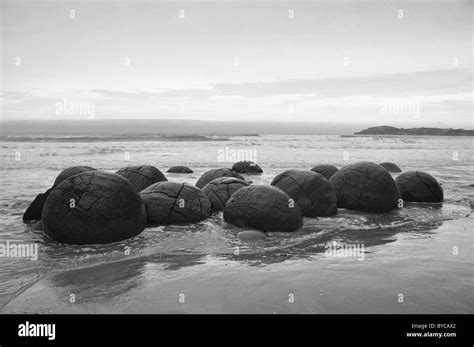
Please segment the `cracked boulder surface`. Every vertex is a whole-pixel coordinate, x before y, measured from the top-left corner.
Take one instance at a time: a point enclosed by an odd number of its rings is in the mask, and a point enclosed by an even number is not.
[[[287,170],[274,178],[270,185],[278,187],[290,196],[299,206],[304,216],[308,217],[325,216],[329,216],[337,214],[337,204],[336,195],[329,181],[322,175],[313,171],[299,170]]]
[[[310,171],[312,171],[323,175],[328,181],[332,175],[338,171],[338,168],[332,165],[324,164],[320,164],[322,165],[317,165],[313,167]]]
[[[151,185],[158,182],[167,181],[167,179],[161,171],[155,167],[148,165],[143,165],[141,166],[131,166],[120,169],[116,173],[124,177],[129,180],[133,187],[139,192]]]
[[[83,172],[92,171],[96,171],[96,169],[88,166],[73,166],[75,167],[70,167],[63,170],[56,178],[54,182],[53,186],[55,186],[59,184],[66,179],[75,175],[79,174]]]
[[[145,207],[139,195],[129,181],[117,174],[95,171],[88,171],[68,178],[52,189],[45,203],[42,215],[42,220],[44,231],[51,239],[62,243],[83,245],[84,244],[103,244],[115,242],[127,239],[137,235],[144,230],[146,223]]]
[[[242,188],[233,194],[226,204],[224,211],[224,221],[240,227],[250,227],[264,231],[292,232],[302,227],[303,217],[299,207],[295,202],[291,203],[291,198],[287,194],[277,187],[266,185],[252,185]]]
[[[331,183],[336,194],[337,204],[339,208],[369,212],[387,212],[398,208],[398,201],[400,198],[400,194],[396,184],[388,171],[379,165],[371,162],[359,162],[344,167],[334,174],[329,181]]]
[[[244,178],[240,175],[232,170],[227,168],[221,168],[219,169],[213,169],[206,172],[200,177],[196,183],[196,186],[201,189],[202,188],[214,179],[222,177],[233,177],[238,178],[244,180]]]
[[[211,203],[208,198],[201,190],[194,186],[187,183],[167,182],[159,182],[148,187],[139,193],[146,207],[147,222],[151,224],[163,224],[161,225],[195,223],[209,218],[211,214]]]
[[[385,162],[383,163],[378,164],[387,170],[387,171],[392,172],[398,173],[403,171],[395,164],[390,162]]]
[[[232,177],[222,177],[211,181],[207,185],[202,188],[202,192],[210,199],[211,205],[212,210],[217,211],[221,211],[225,209],[225,205],[232,195],[237,191],[242,188],[250,185],[250,182],[236,178]]]
[[[395,181],[398,187],[404,201],[421,202],[442,202],[444,197],[443,190],[441,186],[435,178],[426,172],[418,171],[407,171],[398,176]]]
[[[172,173],[193,173],[193,170],[186,166],[173,166],[167,170],[167,172]]]
[[[79,174],[83,172],[92,171],[96,171],[96,169],[88,166],[75,166],[64,169],[56,178],[54,182],[53,187],[42,193],[37,196],[29,206],[25,212],[23,216],[23,221],[28,222],[38,220],[40,220],[45,201],[52,189],[66,179],[75,175]]]
[[[263,171],[259,166],[259,165],[251,161],[241,161],[236,163],[232,166],[232,170],[238,173],[253,174],[259,174],[263,173]]]

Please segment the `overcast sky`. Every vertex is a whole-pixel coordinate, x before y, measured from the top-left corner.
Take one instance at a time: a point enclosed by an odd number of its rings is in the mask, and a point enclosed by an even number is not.
[[[472,126],[472,1],[304,1],[187,1],[2,1],[2,72],[1,81],[2,120],[80,118],[81,114],[58,114],[56,104],[94,105],[95,118],[182,118],[222,120],[264,120],[332,122],[372,122],[407,125],[439,123],[448,126]]]

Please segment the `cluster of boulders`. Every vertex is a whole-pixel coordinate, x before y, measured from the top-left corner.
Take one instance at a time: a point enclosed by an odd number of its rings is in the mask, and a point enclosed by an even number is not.
[[[240,227],[249,227],[264,231],[281,231],[288,232],[298,230],[303,224],[303,217],[320,217],[336,215],[338,208],[377,213],[387,212],[403,207],[403,201],[428,202],[442,202],[444,193],[438,181],[427,173],[419,171],[404,171],[394,180],[390,172],[402,171],[393,163],[358,162],[339,169],[331,165],[318,165],[309,170],[287,170],[277,175],[269,185],[255,185],[239,174],[262,174],[262,170],[257,164],[250,162],[238,162],[231,168],[222,168],[210,170],[201,175],[195,186],[185,183],[170,182],[160,170],[153,166],[147,165],[126,167],[114,173],[103,172],[87,166],[78,166],[65,169],[59,174],[51,188],[36,197],[23,216],[25,222],[41,219],[45,234],[55,241],[70,244],[88,244],[117,242],[137,235],[143,231],[147,225],[159,225],[197,223],[210,217],[213,212],[223,211],[223,220]],[[193,173],[187,166],[175,166],[166,171],[172,173]],[[244,234],[241,239],[262,239],[262,235]]]

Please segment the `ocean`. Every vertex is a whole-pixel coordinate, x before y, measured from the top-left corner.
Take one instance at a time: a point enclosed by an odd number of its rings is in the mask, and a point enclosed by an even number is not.
[[[191,136],[158,135],[104,136],[10,135],[0,137],[0,179],[2,190],[0,198],[0,241],[18,241],[38,245],[38,259],[7,257],[0,258],[0,312],[5,313],[474,313],[472,290],[474,286],[472,242],[474,194],[473,169],[473,139],[469,137],[389,136],[343,137],[336,135],[295,135]],[[256,184],[269,184],[276,175],[287,169],[309,169],[317,164],[332,164],[338,167],[360,161],[393,162],[403,169],[427,171],[442,184],[445,196],[444,203],[406,203],[402,209],[382,214],[364,213],[340,209],[335,217],[305,218],[303,228],[295,233],[269,233],[265,240],[257,242],[241,242],[236,234],[244,229],[224,223],[221,212],[198,224],[148,228],[133,239],[107,245],[70,246],[52,242],[42,233],[41,223],[23,224],[22,215],[36,195],[48,189],[61,170],[69,166],[86,165],[112,173],[125,166],[148,164],[159,168],[170,181],[194,183],[208,169],[232,166],[235,156],[251,155],[264,171],[262,175],[245,177]],[[339,256],[328,252],[328,245],[363,245],[363,256]],[[169,174],[164,172],[173,165],[185,165],[194,170],[194,174]]]

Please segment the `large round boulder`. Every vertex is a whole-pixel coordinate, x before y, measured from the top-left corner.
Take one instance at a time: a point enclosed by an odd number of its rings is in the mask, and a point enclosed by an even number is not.
[[[402,171],[396,164],[389,162],[386,162],[378,164],[387,170],[387,171],[397,173]]]
[[[222,168],[218,169],[213,169],[206,172],[199,178],[196,184],[197,188],[202,188],[207,184],[213,180],[217,178],[224,177],[233,177],[238,178],[244,180],[244,178],[240,175],[232,170],[227,168]]]
[[[148,187],[139,193],[146,207],[147,221],[151,224],[174,224],[195,223],[208,218],[211,214],[211,204],[207,196],[199,189],[187,183],[167,182],[159,182]]]
[[[214,180],[210,182],[202,188],[202,192],[208,197],[211,203],[211,206],[214,211],[220,211],[224,209],[226,203],[232,195],[238,190],[246,186],[250,186],[250,182],[236,178],[232,177],[222,177]]]
[[[338,171],[338,168],[332,165],[322,164],[321,165],[317,165],[312,168],[311,171],[318,173],[322,175],[328,180],[329,180],[332,175]]]
[[[83,172],[92,171],[96,171],[96,169],[88,166],[73,166],[75,167],[70,167],[63,170],[56,178],[53,185],[54,186],[59,184],[66,179],[75,175],[79,174]]]
[[[46,199],[53,188],[66,179],[73,176],[83,172],[92,171],[96,171],[96,169],[88,166],[75,166],[64,169],[56,178],[53,184],[53,187],[44,192],[39,194],[28,207],[23,216],[23,221],[28,222],[42,219],[41,218],[42,212]]]
[[[302,224],[302,214],[299,207],[287,194],[277,187],[264,185],[251,185],[242,188],[233,194],[226,204],[224,211],[224,221],[240,227],[250,227],[265,231],[275,231],[290,232],[301,228]]]
[[[119,175],[97,171],[88,171],[68,178],[52,189],[45,203],[42,215],[42,221],[45,233],[52,239],[59,242],[70,244],[102,244],[120,241],[137,235],[144,230],[146,222],[145,207],[140,197],[128,180]]]
[[[259,174],[263,173],[263,171],[259,166],[259,165],[251,161],[241,161],[236,163],[232,166],[232,170],[238,173],[251,174]]]
[[[309,217],[324,216],[328,216],[337,214],[337,207],[336,196],[332,187],[328,180],[322,175],[313,171],[299,170],[287,170],[274,178],[270,185],[278,187],[295,200],[304,216]]]
[[[158,169],[152,166],[148,165],[143,165],[141,166],[132,166],[126,167],[117,171],[116,173],[128,179],[138,192],[153,184],[158,182],[167,181],[167,179],[163,173]]]
[[[186,166],[173,166],[166,171],[169,173],[193,173],[193,170]]]
[[[429,174],[421,171],[407,171],[398,176],[395,181],[401,194],[403,200],[417,202],[443,202],[443,189],[435,178]]]
[[[338,207],[347,209],[371,212],[386,212],[399,208],[400,193],[394,181],[389,172],[379,165],[371,162],[360,162],[351,165],[345,166],[333,175],[329,180],[333,187],[336,194]]]

